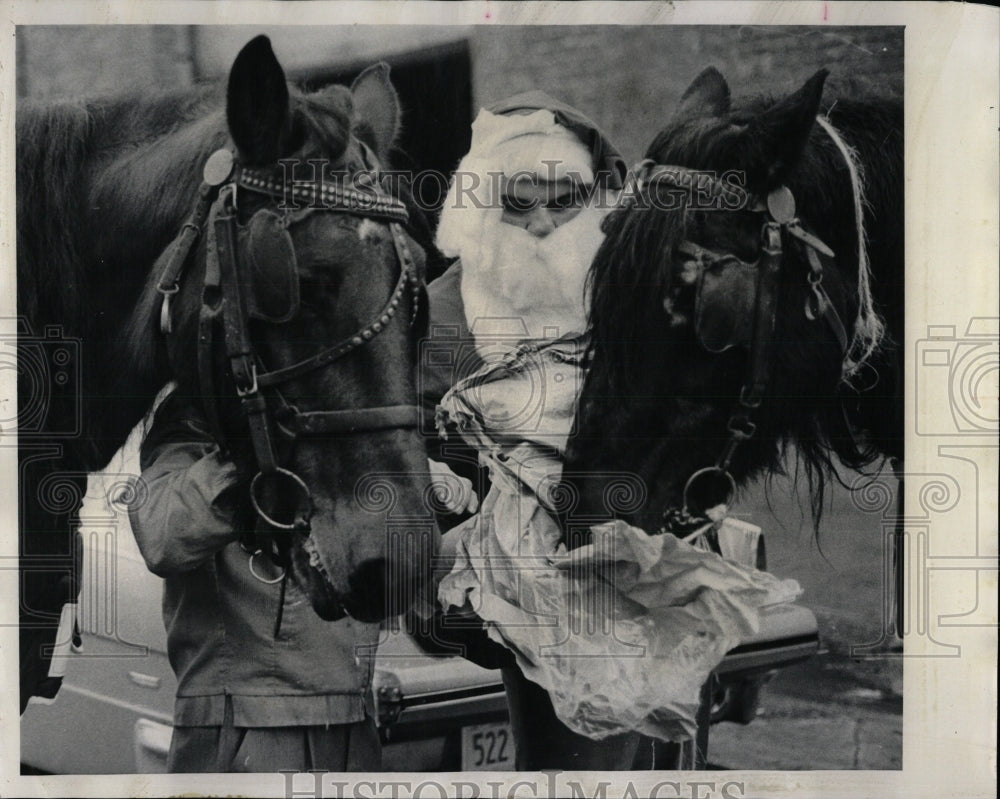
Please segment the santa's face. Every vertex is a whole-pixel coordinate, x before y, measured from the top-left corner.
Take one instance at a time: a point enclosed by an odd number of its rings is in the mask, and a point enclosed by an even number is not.
[[[528,173],[523,173],[505,181],[501,197],[502,209],[501,222],[520,228],[537,237],[546,237],[558,227],[574,219],[583,208],[585,188],[578,179],[570,176],[553,177]]]
[[[438,227],[438,240],[444,252],[462,257],[461,292],[466,318],[478,346],[489,344],[488,338],[502,336],[511,348],[525,340],[543,340],[583,332],[586,327],[587,299],[585,289],[587,269],[603,238],[600,228],[604,205],[596,200],[593,155],[582,139],[566,128],[556,124],[551,111],[503,118],[483,112],[474,124],[472,149],[459,165]]]

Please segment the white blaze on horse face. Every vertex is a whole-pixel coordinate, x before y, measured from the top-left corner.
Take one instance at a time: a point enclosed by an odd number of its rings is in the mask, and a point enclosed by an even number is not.
[[[358,226],[357,233],[359,240],[366,243],[374,243],[379,241],[385,237],[385,231],[384,224],[367,218],[363,218]]]

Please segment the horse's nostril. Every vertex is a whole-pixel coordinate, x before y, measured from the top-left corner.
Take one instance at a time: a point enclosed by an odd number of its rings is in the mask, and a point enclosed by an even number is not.
[[[362,562],[355,570],[349,579],[350,595],[348,610],[353,617],[361,621],[372,622],[381,621],[393,614],[393,608],[398,605],[398,598],[394,597],[393,581],[387,580],[388,572],[387,562],[383,557]]]

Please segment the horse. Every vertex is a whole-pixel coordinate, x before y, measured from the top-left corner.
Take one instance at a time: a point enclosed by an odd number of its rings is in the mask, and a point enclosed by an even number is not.
[[[79,593],[80,555],[77,513],[89,473],[105,467],[167,383],[202,407],[223,449],[246,477],[257,518],[248,543],[285,564],[321,617],[379,621],[404,611],[423,576],[414,552],[433,553],[437,532],[432,520],[421,527],[429,484],[415,398],[416,343],[426,319],[423,279],[430,238],[404,187],[386,188],[380,177],[398,131],[401,108],[384,63],[368,68],[348,88],[336,85],[307,95],[290,86],[266,36],[251,40],[233,61],[226,88],[43,105],[24,102],[17,111],[18,361],[21,711],[32,694],[55,695],[60,679],[46,677],[61,608]],[[387,511],[415,521],[397,539],[387,540]],[[129,501],[142,501],[139,484]]]
[[[795,446],[807,476],[816,526],[820,521],[824,481],[834,475],[835,458],[855,470],[903,457],[902,342],[903,330],[902,107],[895,100],[840,97],[823,104],[824,69],[788,96],[732,102],[727,82],[711,67],[695,79],[629,179],[619,205],[603,222],[606,237],[589,270],[589,367],[581,388],[564,464],[560,519],[569,549],[590,543],[592,525],[618,518],[652,533],[686,535],[720,516],[736,491],[758,475],[777,473],[788,450]],[[676,756],[673,749],[642,746],[636,733],[595,742],[573,733],[557,719],[545,691],[505,673],[508,695],[521,710],[513,713],[520,768],[623,769],[649,767],[648,754]],[[708,696],[703,692],[699,727],[707,731]]]
[[[566,481],[587,481],[576,486],[582,516],[619,517],[646,530],[677,529],[698,520],[755,477],[778,472],[791,446],[797,449],[812,499],[814,522],[820,523],[825,480],[835,476],[835,460],[857,471],[903,456],[902,355],[903,326],[902,105],[895,99],[838,97],[822,102],[827,70],[820,70],[789,96],[752,98],[734,106],[724,76],[709,67],[688,86],[670,123],[654,138],[619,207],[605,219],[606,238],[589,272],[592,363],[581,390],[575,428],[566,457]],[[637,479],[619,499],[608,494],[609,478],[601,472],[627,472]]]

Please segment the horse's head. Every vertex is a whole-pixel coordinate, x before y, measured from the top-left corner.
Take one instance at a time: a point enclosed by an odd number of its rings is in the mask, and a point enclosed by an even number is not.
[[[828,467],[831,448],[848,459],[856,446],[843,422],[841,385],[854,360],[864,358],[879,334],[859,263],[855,196],[847,155],[817,115],[827,71],[821,70],[790,96],[732,107],[728,85],[718,72],[709,68],[688,87],[671,122],[655,138],[617,210],[605,222],[607,238],[591,269],[593,364],[580,398],[577,431],[568,455],[567,478],[587,483],[579,492],[590,515],[609,510],[649,529],[659,529],[664,509],[687,510],[696,515],[721,502],[754,473],[777,467],[783,442],[795,441],[811,466]],[[572,477],[591,470],[621,473],[624,468],[637,474],[647,498],[623,513],[594,506],[605,494],[602,478]]]
[[[179,278],[180,294],[164,311],[172,363],[185,365],[180,384],[203,401],[208,419],[248,478],[256,474],[250,486],[259,546],[285,562],[323,618],[352,617],[373,622],[404,611],[428,569],[438,533],[426,505],[427,463],[415,405],[415,343],[424,320],[423,278],[424,252],[406,233],[407,208],[381,184],[378,176],[397,131],[399,106],[384,65],[368,69],[352,85],[306,95],[291,91],[265,37],[257,37],[242,50],[230,71],[225,116],[233,148],[213,154],[205,169],[203,236],[189,273]]]

